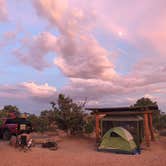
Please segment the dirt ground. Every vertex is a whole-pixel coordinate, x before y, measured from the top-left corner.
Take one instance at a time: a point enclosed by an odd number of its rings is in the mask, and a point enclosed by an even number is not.
[[[95,149],[95,140],[92,138],[81,138],[67,137],[63,137],[59,143],[59,148],[57,151],[53,151],[45,149],[38,147],[33,147],[32,150],[33,151],[23,152],[8,145],[8,143],[0,140],[0,166],[166,166],[166,137],[160,137],[160,139],[152,144],[150,148],[146,148],[142,151],[140,155],[122,155],[110,153],[102,152],[97,152]]]

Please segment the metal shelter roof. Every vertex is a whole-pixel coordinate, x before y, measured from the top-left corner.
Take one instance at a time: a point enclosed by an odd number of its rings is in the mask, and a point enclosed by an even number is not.
[[[140,113],[144,111],[147,111],[158,110],[158,107],[153,105],[154,106],[139,107],[118,107],[102,108],[98,107],[100,108],[86,108],[86,110],[92,111],[94,113],[112,113],[110,112],[115,113],[113,112],[117,113],[121,113],[125,112],[130,114],[131,112],[135,113],[134,112]]]

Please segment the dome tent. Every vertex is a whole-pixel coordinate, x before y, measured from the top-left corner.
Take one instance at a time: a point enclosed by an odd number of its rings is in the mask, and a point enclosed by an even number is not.
[[[137,148],[132,136],[129,131],[128,131],[122,127],[114,127],[107,131],[103,137],[99,147],[98,148],[99,151],[107,151],[119,153],[134,154],[136,152],[136,148]]]

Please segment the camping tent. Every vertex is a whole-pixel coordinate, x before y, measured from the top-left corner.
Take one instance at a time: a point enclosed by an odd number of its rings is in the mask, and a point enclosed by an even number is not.
[[[129,131],[132,135],[136,144],[138,147],[139,148],[144,136],[143,122],[143,118],[141,116],[137,115],[128,115],[124,116],[105,116],[105,117],[101,119],[100,124],[101,125],[100,128],[101,128],[100,132],[102,138],[106,132],[111,128],[120,126],[123,127]]]
[[[134,153],[136,149],[136,145],[131,134],[125,129],[121,127],[114,127],[107,131],[103,137],[99,147],[98,150],[101,151],[108,151],[120,153]]]

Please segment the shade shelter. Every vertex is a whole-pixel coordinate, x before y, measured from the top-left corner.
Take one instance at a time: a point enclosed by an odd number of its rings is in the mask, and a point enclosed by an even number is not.
[[[86,108],[86,110],[88,110],[92,111],[92,115],[93,113],[95,117],[96,135],[96,140],[98,141],[96,142],[101,141],[102,134],[101,121],[102,119],[107,117],[109,119],[110,117],[110,121],[114,116],[114,119],[119,117],[120,118],[124,118],[128,119],[131,116],[137,118],[135,119],[139,119],[137,117],[139,116],[143,118],[143,130],[146,143],[147,146],[150,146],[150,140],[154,141],[154,136],[152,122],[152,113],[153,111],[158,109],[158,107],[156,106],[149,106],[145,107],[122,107],[104,108]],[[117,121],[120,121],[120,119],[118,120],[117,118]],[[111,129],[111,126],[110,127]]]

